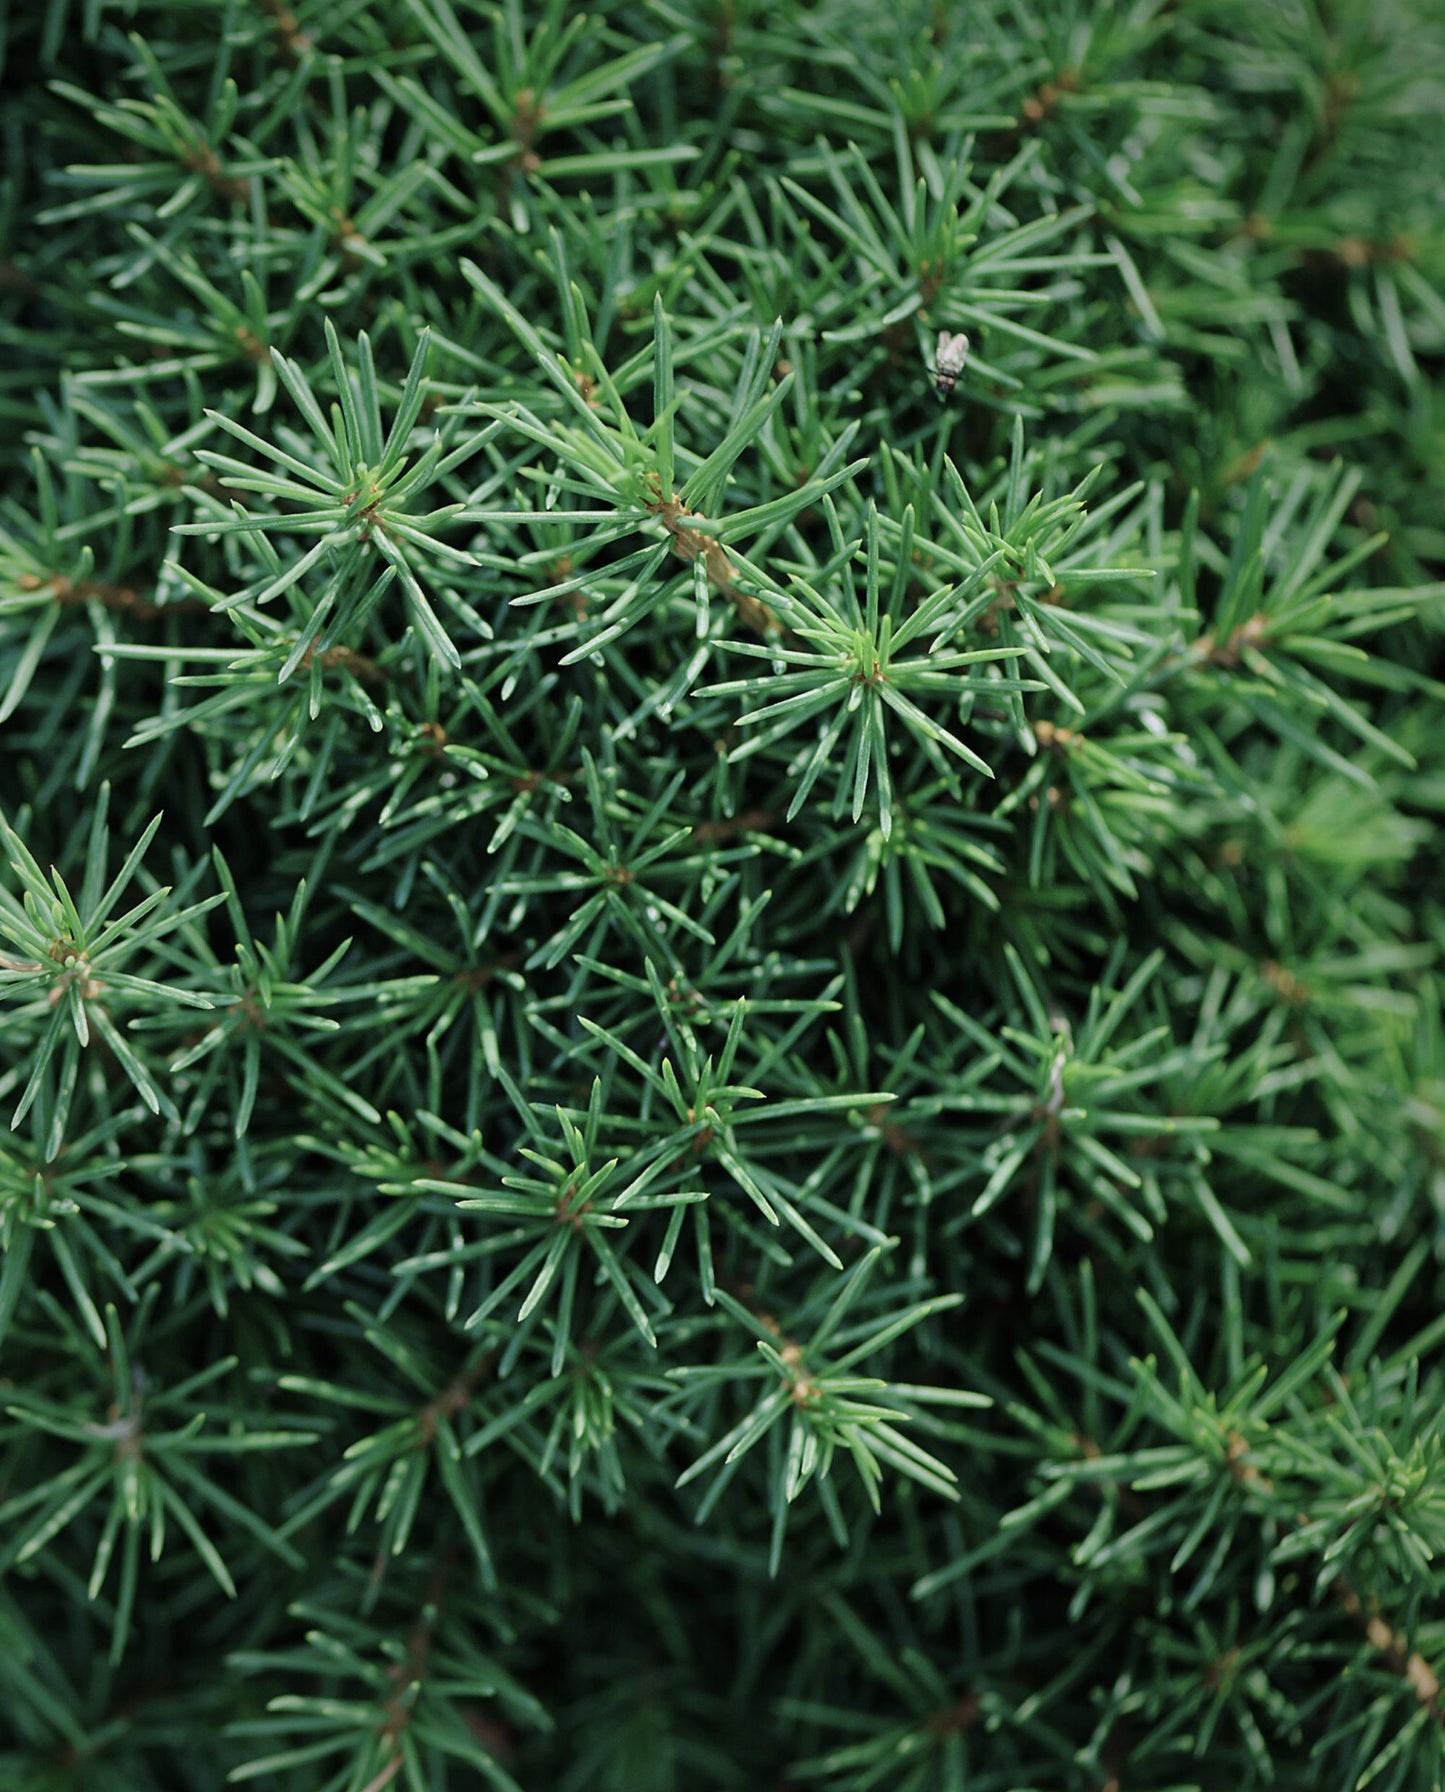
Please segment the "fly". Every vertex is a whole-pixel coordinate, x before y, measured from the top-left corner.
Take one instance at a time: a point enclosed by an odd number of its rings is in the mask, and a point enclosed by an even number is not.
[[[961,333],[955,334],[939,331],[935,353],[935,376],[937,393],[944,398],[949,397],[963,371],[968,352],[969,344],[967,336]]]

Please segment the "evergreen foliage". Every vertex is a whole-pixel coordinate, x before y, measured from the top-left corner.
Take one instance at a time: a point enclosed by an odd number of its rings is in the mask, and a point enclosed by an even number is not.
[[[207,1792],[230,1781],[287,1791],[1143,1792],[1167,1788],[1438,1788],[1445,1779],[1445,1045],[1441,910],[1445,23],[1431,0],[601,0],[588,15],[552,0],[49,0],[0,12],[6,94],[0,260],[0,1394],[0,1788]],[[934,390],[938,332],[970,338],[952,395]]]

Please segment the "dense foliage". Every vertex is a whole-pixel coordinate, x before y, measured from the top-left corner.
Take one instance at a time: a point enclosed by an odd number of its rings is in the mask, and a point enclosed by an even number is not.
[[[1439,1786],[1445,1773],[1445,1034],[1441,1025],[1442,691],[1445,21],[1430,0],[602,0],[590,15],[544,0],[50,0],[6,12],[0,265],[0,1241],[0,1788],[457,1790],[885,1792]],[[939,331],[970,341],[952,393],[933,367]]]

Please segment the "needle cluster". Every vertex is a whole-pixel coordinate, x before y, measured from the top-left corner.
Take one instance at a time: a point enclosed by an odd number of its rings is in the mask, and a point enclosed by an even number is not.
[[[0,19],[0,1376],[0,1789],[210,1792],[231,1781],[287,1792],[1045,1792],[1438,1787],[1445,1772],[1445,909],[1441,909],[1445,36],[1430,0],[1119,0],[817,0],[294,0],[45,0]]]

